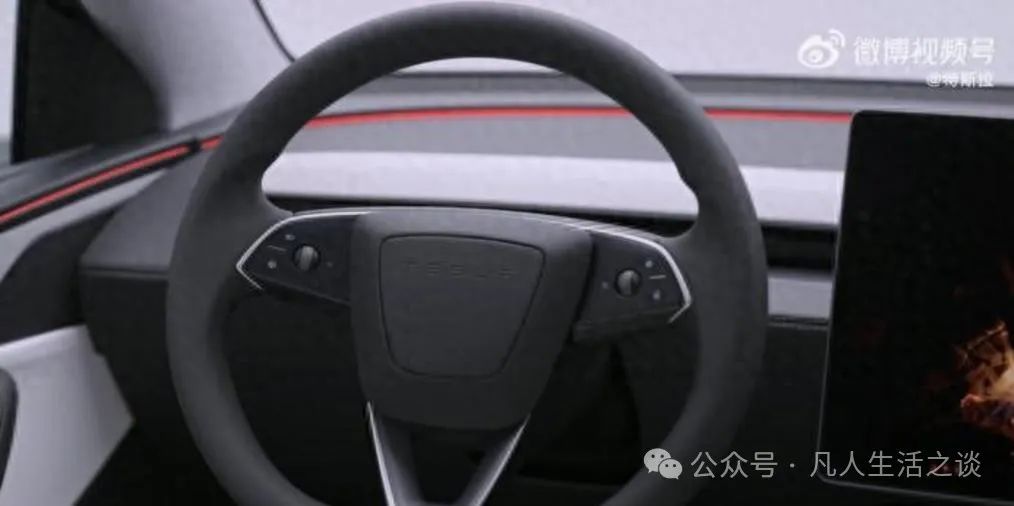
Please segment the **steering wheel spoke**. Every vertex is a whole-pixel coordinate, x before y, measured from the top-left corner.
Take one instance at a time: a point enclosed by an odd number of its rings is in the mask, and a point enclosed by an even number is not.
[[[412,434],[404,424],[391,420],[376,412],[369,402],[366,409],[370,432],[387,506],[402,506],[435,505],[424,498],[417,479],[414,458]],[[468,483],[453,504],[457,506],[477,506],[484,503],[503,473],[527,425],[527,418],[486,447],[485,451]]]
[[[672,254],[663,244],[664,238],[644,231],[600,224],[585,225],[593,238],[595,255],[582,308],[573,329],[573,340],[578,343],[592,343],[613,340],[629,334],[666,327],[672,324],[691,306],[693,298],[683,272]]]
[[[357,218],[366,212],[357,210],[332,210],[294,215],[272,225],[248,248],[236,264],[236,269],[254,288],[282,296],[321,301],[328,303],[347,305],[349,301],[349,250],[353,226]]]

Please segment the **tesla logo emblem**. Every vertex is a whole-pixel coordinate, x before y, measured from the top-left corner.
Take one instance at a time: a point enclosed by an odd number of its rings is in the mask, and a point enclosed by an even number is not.
[[[517,274],[516,270],[508,266],[502,265],[485,264],[480,262],[461,262],[438,260],[423,260],[415,258],[411,258],[405,261],[404,266],[406,273],[438,278],[452,278],[461,279],[465,278],[478,279],[494,279],[507,280],[511,279]]]

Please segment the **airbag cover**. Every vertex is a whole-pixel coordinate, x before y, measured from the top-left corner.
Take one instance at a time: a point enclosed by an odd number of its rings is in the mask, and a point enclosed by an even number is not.
[[[389,348],[395,363],[413,373],[438,376],[487,376],[501,368],[522,326],[540,278],[543,256],[537,248],[503,241],[467,237],[417,235],[388,238],[381,246],[381,285],[383,316]]]

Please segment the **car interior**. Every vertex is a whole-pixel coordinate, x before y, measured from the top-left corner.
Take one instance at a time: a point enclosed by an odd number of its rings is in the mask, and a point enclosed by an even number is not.
[[[1014,186],[1014,69],[1013,6],[985,0],[930,13],[921,2],[831,4],[645,0],[641,3],[526,0],[504,2],[215,0],[209,1],[20,0],[4,8],[0,90],[8,101],[0,173],[0,505],[242,505],[815,505],[1014,504],[1014,227],[1009,192]]]

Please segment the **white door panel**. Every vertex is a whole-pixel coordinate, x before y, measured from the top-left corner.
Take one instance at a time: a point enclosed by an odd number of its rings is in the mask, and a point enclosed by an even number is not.
[[[131,426],[132,418],[104,359],[94,351],[88,330],[83,325],[59,329],[0,345],[0,366],[9,371],[17,384],[19,403],[10,458],[0,494],[0,506],[26,506],[35,505],[60,506],[73,504],[89,485]]]

